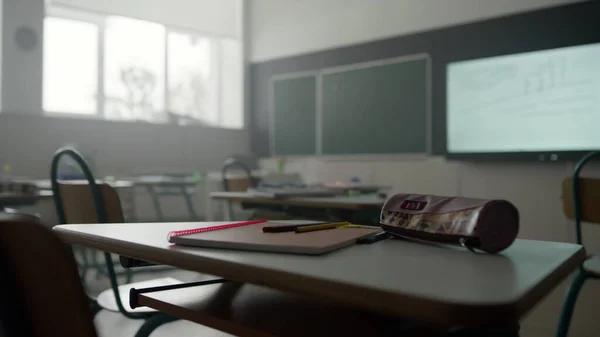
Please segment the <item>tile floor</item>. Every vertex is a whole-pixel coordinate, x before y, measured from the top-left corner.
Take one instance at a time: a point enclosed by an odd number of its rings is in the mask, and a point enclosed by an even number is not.
[[[133,337],[143,322],[142,320],[135,320],[126,318],[119,313],[102,310],[96,316],[94,320],[99,337]],[[231,336],[222,332],[194,323],[187,321],[176,321],[164,325],[156,329],[151,335],[151,337],[215,337]],[[151,279],[169,276],[184,281],[193,281],[203,278],[200,274],[176,269],[166,270],[159,268],[150,267],[148,272],[135,272],[132,282],[137,282]],[[86,278],[88,286],[92,293],[96,294],[110,287],[108,278],[91,273]],[[120,277],[119,284],[124,284],[124,278]]]

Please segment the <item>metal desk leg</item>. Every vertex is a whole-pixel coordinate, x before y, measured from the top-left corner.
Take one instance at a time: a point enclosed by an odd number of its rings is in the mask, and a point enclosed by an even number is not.
[[[197,215],[194,209],[193,200],[192,202],[191,196],[187,191],[187,186],[183,185],[180,188],[183,196],[186,202],[187,207],[191,220],[197,221],[198,219]]]
[[[152,198],[152,200],[155,210],[157,217],[160,222],[164,222],[164,216],[161,208],[160,201],[156,192],[155,191],[153,186],[149,185],[147,187],[148,191]]]
[[[204,212],[205,214],[205,221],[213,221],[214,214],[213,213],[213,204],[210,195],[211,190],[210,187],[210,182],[208,179],[208,175],[205,175],[205,177],[203,180],[203,193],[205,208]]]

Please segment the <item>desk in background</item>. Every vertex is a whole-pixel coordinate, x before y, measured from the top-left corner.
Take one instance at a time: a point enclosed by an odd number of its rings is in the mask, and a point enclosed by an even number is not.
[[[222,184],[223,176],[221,172],[209,172],[206,176],[204,180],[205,187],[204,192],[204,202],[206,210],[206,221],[212,221],[216,219],[215,214],[220,214],[217,216],[225,219],[225,207],[219,204],[215,205],[212,201],[211,193],[223,190]],[[274,182],[289,181],[300,181],[302,177],[297,173],[276,173],[265,170],[255,170],[250,173],[252,178],[259,182],[264,181]],[[230,190],[237,192],[246,191],[250,185],[246,174],[242,171],[238,171],[232,170],[226,174]]]
[[[35,192],[31,194],[13,193],[0,193],[0,211],[5,207],[18,207],[35,205],[40,199],[48,198],[52,197],[52,192],[45,190],[41,190]]]
[[[165,221],[160,201],[160,196],[180,196],[184,199],[190,220],[199,220],[198,214],[195,210],[192,198],[194,194],[198,194],[198,185],[201,180],[189,175],[145,175],[130,179],[135,187],[141,187],[145,188],[151,197],[158,221]]]
[[[214,192],[210,194],[211,198],[215,200],[230,201],[239,204],[244,208],[283,212],[293,218],[298,218],[340,220],[366,224],[378,224],[380,211],[386,199],[373,194],[350,196],[324,197],[305,197],[273,198],[262,196],[258,196],[249,192]]]
[[[185,201],[190,220],[199,220],[192,201],[192,195],[196,193],[198,182],[190,175],[181,176],[161,175],[151,175],[126,178],[107,177],[103,180],[118,191],[123,209],[126,218],[135,221],[136,217],[134,188],[139,187],[144,188],[150,196],[153,203],[153,209],[155,210],[158,221],[164,221],[160,198],[165,195],[176,196],[181,196]],[[52,195],[50,180],[33,180],[36,187],[47,196],[51,197]]]
[[[587,258],[583,246],[567,243],[519,240],[501,254],[472,253],[462,248],[425,244],[402,240],[387,240],[369,245],[356,245],[321,256],[308,256],[172,246],[166,239],[167,233],[173,230],[196,228],[199,223],[141,223],[137,224],[98,224],[64,225],[55,227],[56,232],[66,243],[82,245],[142,260],[222,277],[238,284],[251,284],[263,286],[262,293],[254,296],[249,306],[255,305],[254,315],[266,315],[263,311],[282,303],[294,307],[294,301],[270,301],[270,295],[276,290],[305,296],[312,300],[328,301],[322,305],[336,304],[355,309],[366,315],[373,313],[396,319],[408,318],[434,326],[451,327],[457,326],[494,328],[501,327],[516,327],[522,317],[571,273]],[[229,293],[221,284],[198,287],[137,293],[137,304],[150,306],[171,315],[235,334],[266,327],[238,321],[239,312],[232,312],[249,285]],[[519,336],[514,329],[504,336]],[[265,331],[275,336],[278,331]],[[202,223],[207,227],[217,223]],[[261,322],[270,322],[268,317]]]

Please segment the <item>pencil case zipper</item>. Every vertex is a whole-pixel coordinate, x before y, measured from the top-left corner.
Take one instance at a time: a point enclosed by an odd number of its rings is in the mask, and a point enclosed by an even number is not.
[[[472,236],[460,235],[442,234],[430,233],[422,231],[412,230],[381,224],[381,227],[387,232],[394,235],[410,239],[447,244],[452,244],[464,246],[468,248],[480,248],[480,242],[479,238]]]

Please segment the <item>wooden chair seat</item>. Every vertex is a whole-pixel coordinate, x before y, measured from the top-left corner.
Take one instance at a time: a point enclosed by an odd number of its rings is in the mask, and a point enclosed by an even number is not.
[[[595,277],[596,277],[600,278],[600,256],[592,256],[587,260],[585,261],[583,265],[583,269],[588,273]]]
[[[118,286],[118,289],[120,298],[125,307],[128,312],[137,313],[141,313],[156,312],[156,310],[148,307],[141,307],[133,309],[128,305],[129,301],[129,292],[131,288],[147,288],[170,285],[179,284],[183,283],[182,281],[169,277],[154,279],[146,281],[136,282]],[[96,299],[97,303],[104,309],[115,312],[119,312],[112,287],[100,293]]]
[[[6,337],[13,336],[32,337],[63,336],[96,337],[88,300],[78,276],[75,262],[71,253],[64,244],[37,220],[25,215],[0,213],[0,334]]]

